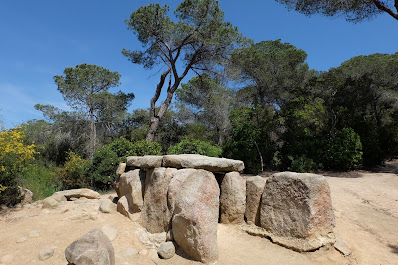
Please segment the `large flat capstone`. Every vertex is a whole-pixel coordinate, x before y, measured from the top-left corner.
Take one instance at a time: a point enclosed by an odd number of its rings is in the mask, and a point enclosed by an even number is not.
[[[162,166],[162,161],[163,157],[161,156],[153,156],[150,155],[146,156],[131,156],[127,157],[126,165],[131,167],[144,168],[157,168]]]
[[[218,158],[199,155],[193,154],[183,154],[179,155],[164,155],[162,165],[163,167],[186,168],[202,169],[207,170],[211,172],[230,172],[235,171],[242,172],[244,169],[244,164],[242,161],[223,158]]]
[[[56,192],[51,196],[65,196],[68,200],[72,198],[77,198],[84,197],[90,199],[100,199],[100,195],[99,193],[92,190],[85,188],[81,188],[83,189],[77,189],[67,190]]]

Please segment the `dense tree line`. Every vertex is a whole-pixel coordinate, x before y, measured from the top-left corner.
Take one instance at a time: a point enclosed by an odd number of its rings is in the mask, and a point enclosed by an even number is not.
[[[195,153],[244,160],[248,174],[265,170],[289,170],[303,172],[322,170],[349,170],[376,165],[398,155],[398,54],[376,54],[355,57],[328,71],[321,72],[308,68],[306,52],[280,40],[269,40],[256,43],[243,37],[232,25],[224,21],[224,16],[216,0],[184,0],[176,10],[177,23],[167,15],[168,6],[149,5],[133,12],[127,24],[147,49],[143,51],[122,51],[130,60],[147,68],[160,66],[163,71],[148,109],[136,109],[129,113],[128,106],[134,103],[134,93],[109,93],[109,88],[119,86],[120,75],[100,66],[84,64],[66,68],[63,75],[53,77],[59,91],[72,109],[67,111],[54,106],[37,104],[35,108],[43,113],[45,119],[29,121],[18,128],[9,130],[2,128],[0,135],[0,145],[9,147],[18,144],[23,163],[14,164],[16,153],[7,148],[0,149],[0,180],[3,202],[8,202],[3,195],[14,190],[17,184],[37,186],[38,193],[44,195],[58,189],[84,187],[108,190],[112,185],[117,165],[129,155]],[[156,105],[164,85],[167,91],[166,98],[160,105]],[[189,80],[184,79],[189,71],[197,74]],[[296,1],[280,1],[291,6]],[[10,137],[18,132],[19,138]]]

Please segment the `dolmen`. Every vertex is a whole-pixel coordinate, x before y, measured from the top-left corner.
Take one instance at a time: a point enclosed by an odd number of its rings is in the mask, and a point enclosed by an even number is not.
[[[126,163],[121,163],[116,171],[120,177],[113,185],[118,197],[117,210],[132,220],[137,221],[151,234],[163,233],[172,236],[174,242],[188,255],[193,259],[205,263],[213,263],[218,260],[217,223],[240,225],[249,234],[270,238],[274,242],[297,251],[310,251],[333,242],[334,215],[332,209],[329,187],[324,177],[319,175],[284,172],[275,174],[267,180],[261,176],[249,177],[242,177],[240,173],[245,169],[242,161],[223,158],[216,158],[199,155],[185,154],[181,155],[147,156],[128,156]]]

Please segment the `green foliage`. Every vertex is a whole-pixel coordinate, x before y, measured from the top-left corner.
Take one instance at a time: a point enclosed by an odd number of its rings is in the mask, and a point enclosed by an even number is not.
[[[167,152],[169,154],[198,154],[213,157],[220,157],[222,153],[222,149],[218,146],[216,145],[212,145],[211,143],[199,140],[184,138],[182,141],[175,145],[170,147]]]
[[[398,17],[393,14],[397,12],[392,9],[393,3],[387,3],[392,1],[378,1],[348,0],[344,1],[336,0],[320,0],[316,1],[310,0],[275,0],[285,5],[290,9],[292,9],[306,15],[312,15],[320,13],[321,14],[332,17],[343,16],[348,21],[355,22],[359,22],[373,17],[374,16],[383,12],[386,12],[396,19],[398,19]]]
[[[304,173],[307,172],[313,172],[320,168],[321,166],[314,162],[311,158],[307,158],[304,154],[296,158],[291,156],[288,157],[291,162],[291,167],[290,165],[289,170],[296,172]]]
[[[84,187],[89,187],[89,182],[87,178],[86,179],[86,174],[90,161],[82,158],[70,150],[67,154],[67,159],[65,163],[63,168],[58,168],[56,172],[60,182],[62,183],[62,189],[72,189]]]
[[[145,140],[141,140],[136,142],[132,145],[132,148],[130,154],[133,155],[139,156],[150,155],[162,155],[161,149],[162,151],[162,149],[160,144],[156,142],[149,142]]]
[[[33,200],[41,200],[51,195],[55,192],[61,189],[62,185],[61,181],[61,177],[56,175],[59,171],[56,167],[52,166],[47,166],[48,162],[41,161],[37,161],[37,162],[25,168],[21,178],[21,186],[30,190],[33,192]]]
[[[86,175],[89,180],[90,178],[90,185],[94,188],[98,190],[106,190],[110,189],[114,181],[117,177],[116,173],[115,173],[118,166],[122,161],[125,161],[125,157],[118,157],[117,151],[123,152],[123,148],[118,148],[123,144],[120,144],[123,140],[113,146],[109,145],[104,146],[100,148],[94,153],[94,157],[89,165]]]
[[[325,165],[329,168],[344,170],[350,170],[360,168],[362,165],[362,146],[359,135],[351,128],[344,128],[340,131],[337,131],[335,135],[329,142],[328,149],[326,155]]]

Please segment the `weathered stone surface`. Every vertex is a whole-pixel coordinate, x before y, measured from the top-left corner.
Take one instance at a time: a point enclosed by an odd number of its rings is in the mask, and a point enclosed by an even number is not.
[[[204,170],[200,170],[188,176],[181,186],[180,192],[176,195],[174,215],[172,219],[172,229],[175,242],[182,248],[184,252],[194,259],[206,263],[215,262],[218,258],[217,233],[217,229],[219,209],[219,197],[220,193],[218,185],[213,174]]]
[[[32,238],[36,238],[40,236],[41,234],[42,233],[38,230],[33,230],[29,232],[29,237]]]
[[[220,207],[220,222],[226,224],[230,223],[235,224],[244,223],[244,216],[246,208],[246,180],[242,178],[238,172],[231,172],[227,173],[223,179],[221,186]]]
[[[242,161],[223,158],[216,158],[193,154],[183,154],[179,155],[167,155],[163,156],[162,167],[187,168],[204,169],[213,172],[226,172],[237,171],[242,172],[244,169],[244,164]]]
[[[157,254],[162,258],[164,259],[168,259],[172,258],[175,254],[175,246],[173,242],[165,242],[161,244],[157,250]]]
[[[48,208],[52,209],[57,207],[59,203],[59,202],[51,197],[49,197],[45,199],[44,198],[42,207],[43,209]]]
[[[138,237],[138,238],[146,247],[151,248],[157,248],[164,242],[166,242],[166,232],[156,233],[152,233],[148,232],[145,228],[140,228],[135,231],[135,233]]]
[[[352,252],[351,248],[349,247],[345,241],[339,238],[336,238],[336,242],[334,244],[334,248],[340,252],[343,256],[347,256],[351,254]]]
[[[48,259],[53,256],[54,252],[54,248],[45,248],[41,250],[40,251],[38,256],[39,260],[44,261]]]
[[[103,227],[102,228],[102,232],[108,237],[110,241],[114,241],[117,238],[118,234],[118,230],[115,228],[109,226],[105,226]]]
[[[131,156],[127,157],[127,166],[143,168],[157,168],[162,166],[162,156],[153,156],[147,155],[149,156]]]
[[[64,195],[55,193],[49,198],[52,198],[59,202],[63,201],[67,201],[67,199]]]
[[[23,198],[21,202],[21,204],[29,204],[33,202],[33,192],[25,188],[18,186],[19,191],[20,193]]]
[[[21,237],[17,239],[16,242],[18,243],[22,243],[26,241],[27,239],[27,237]]]
[[[104,233],[98,229],[93,229],[71,244],[66,248],[65,252],[65,256],[67,260],[70,264],[81,265],[115,265],[115,253],[112,245],[110,241]]]
[[[89,189],[84,188],[80,189],[76,189],[60,191],[53,194],[56,195],[60,195],[58,194],[65,196],[68,200],[72,198],[79,198],[84,197],[88,199],[100,199],[100,195],[99,193]]]
[[[168,186],[167,197],[167,201],[170,213],[171,213],[170,219],[174,211],[174,208],[175,198],[179,191],[180,191],[182,184],[186,179],[189,175],[197,171],[196,169],[181,169],[176,171],[173,175],[171,180]]]
[[[133,218],[133,211],[130,209],[127,198],[124,196],[118,200],[117,207],[117,212],[121,213],[123,215],[132,220]]]
[[[101,201],[99,208],[100,211],[104,213],[112,213],[116,212],[116,208],[117,208],[116,204],[114,203],[109,199],[103,199],[105,200]]]
[[[1,259],[0,262],[3,264],[12,264],[12,263],[14,260],[14,255],[10,254],[6,254],[8,255],[4,255]]]
[[[170,227],[170,223],[171,215],[167,203],[167,196],[168,186],[173,175],[177,170],[172,168],[156,168],[152,169],[148,169],[147,171],[145,191],[144,202],[141,218],[142,224],[148,231],[152,233],[156,233],[167,232]]]
[[[117,194],[118,199],[119,198],[123,197],[120,195],[119,184],[120,176],[119,179],[114,181],[113,183],[113,187]]]
[[[126,167],[126,163],[120,163],[116,171],[116,173],[119,177],[120,176],[125,172]]]
[[[247,178],[246,183],[246,209],[245,213],[247,224],[254,224],[260,227],[260,211],[261,197],[263,193],[266,181],[263,177],[258,176],[255,176]]]
[[[119,198],[125,196],[128,201],[131,212],[140,212],[142,209],[144,201],[143,200],[143,193],[145,186],[145,181],[146,175],[145,177],[146,172],[144,170],[136,169],[122,174],[120,177],[118,186],[119,192]]]
[[[306,241],[312,241],[311,245],[315,246],[317,241],[320,247],[326,243],[330,243],[329,239],[335,224],[331,201],[329,185],[324,177],[319,175],[304,173],[283,172],[275,174],[267,180],[262,197],[260,216],[261,227],[265,228],[270,233],[273,241],[275,237],[299,239]]]

